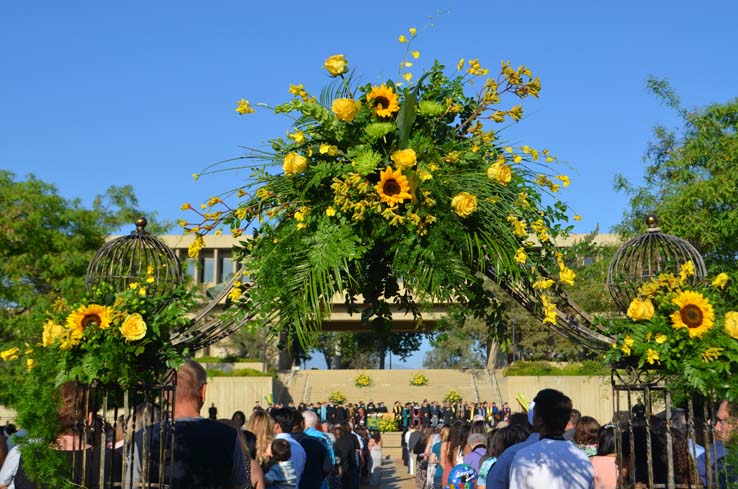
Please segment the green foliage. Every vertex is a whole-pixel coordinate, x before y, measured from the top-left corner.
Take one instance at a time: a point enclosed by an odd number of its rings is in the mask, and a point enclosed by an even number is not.
[[[392,417],[381,417],[378,421],[377,427],[378,431],[383,432],[390,432],[399,431],[397,421]]]
[[[454,403],[462,401],[462,398],[460,394],[455,390],[451,390],[444,395],[443,400],[444,401],[446,401],[450,403]]]
[[[690,241],[703,255],[708,267],[716,269],[722,266],[734,267],[738,251],[738,228],[734,225],[738,218],[738,193],[734,192],[738,184],[738,99],[690,111],[683,109],[677,96],[665,81],[651,78],[648,83],[652,92],[680,115],[683,125],[681,129],[673,130],[658,125],[654,130],[654,141],[650,143],[645,157],[647,161],[644,186],[632,186],[623,175],[616,178],[615,187],[630,196],[630,207],[625,213],[623,223],[616,228],[618,232],[628,235],[642,232],[645,228],[645,216],[654,213],[664,231]]]
[[[611,371],[610,367],[602,362],[590,360],[580,363],[562,365],[558,365],[542,361],[519,361],[514,363],[504,370],[504,376],[511,376],[606,376],[610,375]]]
[[[255,369],[247,368],[242,369],[236,369],[229,371],[225,371],[218,369],[207,369],[208,377],[274,377],[276,374],[268,372],[263,372]]]
[[[329,401],[336,404],[343,404],[347,399],[345,395],[341,392],[336,390],[331,393],[328,398]]]
[[[256,362],[260,362],[263,360],[258,357],[253,357],[234,355],[227,355],[222,357],[209,356],[205,356],[197,357],[196,360],[200,363],[237,363]]]

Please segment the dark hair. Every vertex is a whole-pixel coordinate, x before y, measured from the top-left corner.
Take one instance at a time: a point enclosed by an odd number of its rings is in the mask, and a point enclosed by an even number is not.
[[[508,425],[517,425],[525,427],[529,430],[532,428],[528,420],[528,415],[523,412],[518,412],[511,414],[508,418]]]
[[[291,457],[291,450],[289,442],[287,440],[279,438],[274,440],[271,445],[271,450],[273,459],[277,462],[283,462],[288,461]]]
[[[470,425],[463,422],[459,423],[458,420],[452,426],[450,433],[449,433],[447,457],[448,463],[454,467],[456,464],[456,454],[457,450],[463,450],[470,430]]]
[[[245,423],[246,419],[245,418],[245,414],[241,411],[235,411],[233,414],[231,419],[236,423],[238,424],[239,428],[243,427]]]
[[[592,417],[588,416],[584,416],[577,422],[573,439],[576,444],[589,445],[597,443],[600,425],[598,421]]]
[[[558,390],[552,389],[544,389],[539,391],[534,400],[535,416],[540,417],[547,431],[555,433],[563,433],[571,415],[572,407],[572,402],[570,398]]]
[[[581,413],[580,411],[576,409],[572,409],[571,412],[569,420],[573,426],[576,426],[579,421],[582,417]]]
[[[470,434],[475,433],[481,434],[486,436],[488,430],[487,429],[487,425],[486,421],[482,420],[476,420],[478,421],[473,421],[473,422],[470,429]]]
[[[600,456],[609,455],[615,452],[615,445],[616,427],[612,424],[607,424],[599,428],[598,435],[598,442],[597,455]]]
[[[511,446],[526,440],[530,434],[530,429],[524,426],[518,425],[516,424],[507,426],[496,431],[489,441],[487,453],[490,456],[499,457],[505,450]]]
[[[271,411],[270,414],[275,423],[279,425],[283,433],[290,433],[294,424],[295,415],[297,414],[295,410],[290,408],[276,408]]]
[[[246,430],[243,430],[243,433],[246,447],[249,453],[251,459],[256,459],[257,452],[256,445],[256,435],[250,431]]]

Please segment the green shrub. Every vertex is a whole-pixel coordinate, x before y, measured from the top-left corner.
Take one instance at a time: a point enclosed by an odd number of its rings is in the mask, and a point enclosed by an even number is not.
[[[581,363],[577,363],[560,366],[547,362],[541,361],[522,361],[516,362],[504,370],[504,376],[598,376],[609,375],[611,371],[610,367],[603,363],[591,360]]]
[[[207,373],[208,377],[270,377],[275,375],[270,372],[262,372],[258,370],[249,368],[244,369],[235,369],[229,372],[227,372],[217,369],[207,369]]]

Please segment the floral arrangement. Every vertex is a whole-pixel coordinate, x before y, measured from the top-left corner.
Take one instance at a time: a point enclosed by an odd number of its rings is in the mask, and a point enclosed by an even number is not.
[[[387,416],[379,418],[377,426],[377,430],[381,432],[389,432],[398,431],[397,420],[390,416]]]
[[[447,392],[443,398],[443,401],[446,401],[450,403],[457,403],[462,401],[462,397],[457,391],[453,390],[452,390],[448,392]]]
[[[372,385],[372,380],[367,374],[363,373],[359,375],[358,375],[355,380],[355,384],[356,386],[361,388],[368,387]]]
[[[738,389],[734,377],[738,369],[738,287],[735,278],[725,273],[720,273],[702,286],[689,286],[688,279],[694,275],[694,267],[691,261],[682,265],[679,274],[663,274],[643,284],[629,306],[626,318],[605,320],[608,332],[618,339],[606,356],[610,361],[617,362],[627,359],[634,359],[641,368],[658,369],[671,380],[673,387],[733,400],[738,399]]]
[[[503,62],[496,77],[477,59],[461,60],[450,69],[437,61],[417,77],[413,71],[422,55],[411,47],[417,32],[413,29],[399,40],[407,47],[397,80],[358,85],[348,59],[340,53],[327,58],[323,66],[330,80],[317,98],[302,84],[290,84],[288,102],[273,106],[241,100],[235,111],[246,116],[263,107],[292,120],[286,136],[269,140],[267,148],[251,149],[245,156],[207,168],[202,174],[250,167],[250,179],[231,191],[237,202],[215,196],[199,207],[185,203],[182,208],[196,214],[192,220],[179,220],[185,232],[195,236],[190,252],[194,257],[203,245],[204,233],[230,231],[234,237],[254,233],[235,247],[245,274],[257,285],[234,298],[235,308],[274,317],[276,330],[293,328],[301,340],[307,340],[330,312],[332,299],[339,294],[377,333],[391,329],[392,307],[410,312],[419,322],[432,301],[459,304],[463,313],[483,317],[500,304],[484,290],[482,274],[493,268],[496,275],[524,281],[539,299],[534,312],[544,321],[555,325],[557,292],[562,285],[573,285],[575,275],[554,248],[553,238],[568,231],[568,207],[554,196],[571,182],[556,166],[556,158],[546,149],[508,144],[499,138],[505,126],[522,120],[523,105],[503,102],[504,98],[538,97],[542,85],[528,67]],[[280,304],[279,315],[272,314],[274,304]],[[257,163],[235,163],[239,158]],[[495,332],[504,337],[505,327]]]
[[[171,329],[188,324],[187,312],[196,304],[193,295],[182,287],[178,287],[171,293],[154,296],[147,292],[147,285],[155,279],[151,266],[148,274],[139,281],[130,283],[129,288],[122,292],[116,292],[106,285],[99,286],[89,297],[76,304],[69,304],[63,299],[57,299],[53,309],[49,311],[37,345],[30,346],[24,350],[26,366],[30,370],[34,368],[39,355],[52,356],[55,367],[54,385],[73,380],[88,384],[95,382],[125,386],[150,378],[152,368],[176,367],[187,353],[185,348],[175,347],[168,341]],[[2,360],[15,360],[19,358],[19,346],[0,353]]]
[[[423,386],[428,384],[429,380],[425,375],[421,374],[417,374],[412,377],[410,381],[410,385],[417,386]]]
[[[336,390],[331,393],[328,398],[329,401],[335,404],[341,404],[345,403],[347,399],[345,395],[341,392]]]

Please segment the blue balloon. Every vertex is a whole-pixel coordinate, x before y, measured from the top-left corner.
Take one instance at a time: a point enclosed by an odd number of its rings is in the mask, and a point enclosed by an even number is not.
[[[460,485],[462,486],[468,483],[474,483],[478,477],[477,471],[469,464],[459,464],[452,468],[449,474],[448,481],[449,486],[454,485]]]

